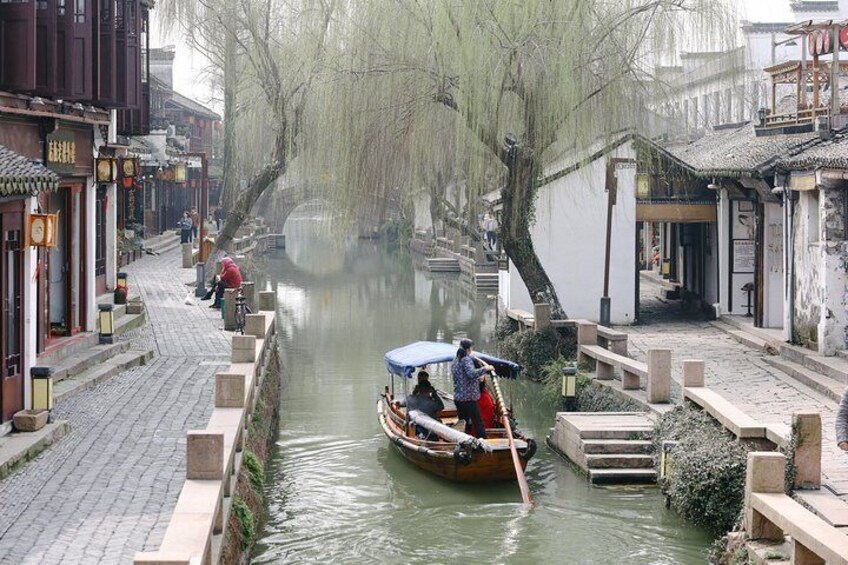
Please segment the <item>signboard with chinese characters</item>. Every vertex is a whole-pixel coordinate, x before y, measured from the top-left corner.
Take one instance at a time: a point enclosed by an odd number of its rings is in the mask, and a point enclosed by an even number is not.
[[[59,222],[58,214],[38,214],[34,213],[28,215],[27,228],[27,245],[39,247],[56,247]]]
[[[733,273],[753,273],[755,265],[755,240],[742,239],[733,240]]]
[[[130,188],[124,190],[125,217],[125,227],[132,229],[130,226],[136,224],[143,224],[143,192],[136,183]]]
[[[69,130],[59,130],[53,133],[48,134],[46,139],[47,145],[47,155],[46,166],[57,173],[64,175],[71,175],[75,173],[76,155],[76,145],[74,132]]]

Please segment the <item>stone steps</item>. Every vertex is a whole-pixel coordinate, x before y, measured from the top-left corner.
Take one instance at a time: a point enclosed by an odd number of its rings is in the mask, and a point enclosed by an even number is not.
[[[95,345],[86,350],[70,356],[61,361],[58,365],[54,366],[53,379],[55,384],[67,378],[73,377],[93,367],[94,366],[125,352],[131,345],[127,342],[122,343],[106,344],[101,344]]]
[[[628,484],[645,485],[652,485],[656,483],[657,479],[657,475],[655,471],[651,469],[590,469],[588,475],[590,482],[596,485]]]
[[[810,350],[800,347],[787,344],[783,344],[780,349],[781,357],[788,360],[802,365],[808,369],[819,373],[844,385],[848,385],[848,361],[840,357],[826,357]]]
[[[839,383],[834,380],[808,368],[800,364],[783,358],[775,357],[769,357],[764,360],[772,366],[784,372],[796,380],[824,395],[835,402],[840,402],[845,385]]]
[[[607,439],[585,439],[583,442],[583,449],[586,454],[649,454],[653,452],[653,442],[646,440],[629,440]]]
[[[113,357],[73,377],[69,377],[54,385],[54,403],[59,403],[110,378],[117,375],[126,370],[137,366],[146,364],[153,356],[153,350],[130,350]]]
[[[548,444],[582,470],[593,484],[650,484],[656,482],[652,442],[648,440],[653,432],[653,420],[645,413],[557,413],[555,426],[548,437]]]
[[[180,236],[176,233],[172,231],[166,231],[166,232],[158,236],[144,240],[143,245],[144,250],[152,252],[154,254],[161,254],[180,246]]]
[[[636,454],[585,454],[586,465],[590,469],[649,469],[653,470],[653,457],[650,455]]]
[[[725,322],[716,320],[709,323],[726,333],[732,338],[741,344],[756,350],[771,354],[776,354],[777,352],[773,344],[766,340],[740,329],[733,325]]]
[[[445,258],[439,257],[437,258],[428,258],[427,261],[428,270],[431,272],[455,272],[457,273],[461,271],[459,261],[453,258]]]

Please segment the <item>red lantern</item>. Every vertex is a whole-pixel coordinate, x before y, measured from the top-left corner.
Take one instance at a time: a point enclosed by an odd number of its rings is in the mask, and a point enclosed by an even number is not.
[[[840,33],[840,45],[843,50],[848,50],[848,26],[846,26],[841,28]]]
[[[816,54],[820,55],[824,53],[824,38],[825,34],[821,32],[816,32]]]
[[[817,32],[813,32],[808,35],[807,39],[808,43],[808,51],[812,54],[816,54],[817,37],[818,33]]]
[[[832,35],[830,31],[821,33],[823,42],[821,54],[826,54],[831,53],[832,44]]]

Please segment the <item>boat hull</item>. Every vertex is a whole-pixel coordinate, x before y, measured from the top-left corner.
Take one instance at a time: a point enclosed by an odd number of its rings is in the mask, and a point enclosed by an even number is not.
[[[402,429],[395,425],[387,415],[385,402],[381,401],[378,405],[378,417],[384,432],[400,455],[420,469],[455,482],[479,482],[516,480],[516,472],[511,453],[505,440],[496,440],[491,452],[480,451],[471,453],[470,461],[465,462],[454,455],[455,444],[444,443],[434,446],[434,442],[424,442],[408,437],[402,433]],[[528,458],[519,455],[519,461],[522,469],[526,468]]]

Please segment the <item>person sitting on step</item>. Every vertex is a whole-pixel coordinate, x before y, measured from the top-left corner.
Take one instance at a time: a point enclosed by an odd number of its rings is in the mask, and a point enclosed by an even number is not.
[[[225,289],[232,288],[239,288],[242,283],[242,278],[239,267],[235,263],[231,257],[225,257],[221,260],[222,270],[216,281],[207,293],[201,300],[209,300],[214,294],[215,300],[209,308],[220,308]]]

